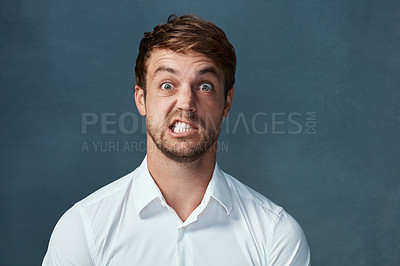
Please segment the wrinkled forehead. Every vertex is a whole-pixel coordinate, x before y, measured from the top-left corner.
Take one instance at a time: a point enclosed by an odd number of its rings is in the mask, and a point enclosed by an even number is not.
[[[201,74],[208,73],[214,74],[217,78],[223,80],[223,71],[211,58],[206,55],[202,53],[197,52],[193,50],[179,51],[175,51],[168,49],[155,49],[151,51],[150,50],[148,58],[146,61],[146,68],[147,78],[152,77],[156,74],[161,70],[164,70],[168,72],[174,72],[179,70],[179,68],[185,68],[189,71],[198,72]]]

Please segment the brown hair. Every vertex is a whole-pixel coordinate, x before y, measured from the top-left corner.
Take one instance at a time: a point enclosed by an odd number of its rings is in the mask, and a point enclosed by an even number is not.
[[[146,64],[151,52],[155,49],[168,49],[177,52],[195,51],[203,54],[210,58],[222,71],[224,76],[225,96],[232,87],[235,81],[236,59],[235,51],[233,47],[222,30],[213,23],[206,21],[195,15],[184,15],[179,17],[175,15],[169,15],[167,23],[158,25],[150,32],[145,32],[143,38],[140,43],[138,56],[136,61],[135,72],[136,81],[137,85],[146,91],[146,76],[147,68]]]

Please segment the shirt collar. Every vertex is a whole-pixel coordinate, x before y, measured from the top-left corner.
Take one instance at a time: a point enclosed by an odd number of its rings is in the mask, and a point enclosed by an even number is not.
[[[232,209],[232,197],[230,188],[225,177],[225,176],[224,172],[220,169],[217,163],[216,163],[212,178],[209,185],[210,186],[210,196],[212,197],[224,207],[226,211],[227,215],[229,215]]]
[[[158,198],[165,201],[162,194],[149,172],[147,164],[147,154],[140,166],[137,168],[132,187],[133,191],[134,207],[137,215],[139,216],[142,210],[151,202],[155,199]],[[217,163],[216,164],[213,173],[212,178],[207,188],[207,190],[204,196],[204,200],[208,201],[209,197],[213,197],[219,204],[221,204],[225,209],[228,216],[232,209],[232,198],[230,189],[225,177],[224,173],[219,167]]]
[[[141,165],[137,168],[132,187],[133,192],[133,196],[134,202],[133,202],[136,213],[139,216],[142,210],[152,201],[157,198],[163,199],[162,194],[155,182],[151,176],[148,170],[147,163],[147,155],[146,155]]]

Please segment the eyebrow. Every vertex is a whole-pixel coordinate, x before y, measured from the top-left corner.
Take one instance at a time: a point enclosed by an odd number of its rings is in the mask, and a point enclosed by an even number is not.
[[[213,66],[211,66],[200,70],[196,75],[196,76],[200,76],[208,73],[214,74],[217,78],[219,77],[217,69]]]
[[[163,72],[164,72],[164,71],[172,74],[177,75],[177,72],[172,68],[163,66],[159,66],[155,71],[153,75],[153,79],[158,73]]]
[[[196,74],[197,77],[210,73],[219,78],[218,72],[216,68],[214,66],[210,66],[203,69],[199,70]],[[178,74],[176,70],[172,68],[164,66],[159,66],[155,71],[153,75],[153,79],[158,73],[163,72],[167,72],[176,75]]]

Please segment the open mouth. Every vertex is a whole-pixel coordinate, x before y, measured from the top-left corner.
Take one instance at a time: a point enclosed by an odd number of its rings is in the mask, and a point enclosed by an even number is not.
[[[195,126],[188,123],[176,120],[176,121],[172,122],[174,123],[170,126],[171,131],[175,133],[180,133],[189,132],[193,130],[197,129]]]

